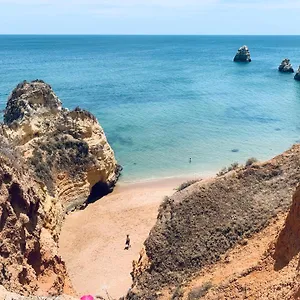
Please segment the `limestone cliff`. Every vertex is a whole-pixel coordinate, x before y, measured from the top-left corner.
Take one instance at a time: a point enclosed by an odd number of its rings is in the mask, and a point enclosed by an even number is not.
[[[57,244],[61,223],[63,219],[63,207],[59,200],[54,198],[47,194],[46,187],[41,183],[35,182],[32,178],[32,174],[18,152],[10,146],[2,136],[0,142],[0,256],[0,281],[8,290],[18,292],[22,294],[36,293],[49,294],[58,294],[64,292],[71,292],[72,290],[68,280],[65,265],[57,253]]]
[[[145,242],[145,251],[134,265],[133,276],[134,283],[131,292],[127,295],[127,299],[167,299],[162,292],[166,290],[175,299],[182,299],[177,295],[178,287],[204,267],[217,262],[223,254],[245,238],[248,238],[265,227],[271,218],[281,212],[287,211],[291,202],[291,197],[300,179],[300,145],[295,145],[292,149],[265,163],[255,163],[237,169],[215,179],[196,183],[182,191],[176,193],[162,203],[156,224]],[[283,248],[282,255],[287,259],[295,253]],[[288,230],[289,234],[294,231],[298,234],[297,227],[293,226],[295,230]],[[298,242],[294,242],[296,248],[298,249]]]
[[[120,169],[115,159],[113,151],[107,141],[103,130],[93,115],[77,107],[73,112],[63,108],[61,102],[48,84],[38,80],[31,82],[23,82],[14,89],[8,100],[4,116],[4,123],[0,127],[0,283],[10,292],[16,292],[21,295],[59,295],[63,293],[72,294],[73,292],[64,263],[58,253],[58,240],[62,224],[66,211],[83,205],[100,197],[109,192],[118,178]]]
[[[72,111],[63,108],[61,102],[48,84],[41,81],[25,82],[17,86],[9,97],[4,115],[5,133],[16,147],[20,151],[34,171],[36,178],[45,183],[50,195],[58,198],[67,210],[74,208],[103,195],[107,194],[118,178],[120,170],[115,158],[114,153],[107,141],[103,130],[92,114],[79,108]]]
[[[237,62],[251,62],[251,59],[250,52],[247,46],[245,45],[241,47],[240,47],[237,52],[234,58],[234,61]]]

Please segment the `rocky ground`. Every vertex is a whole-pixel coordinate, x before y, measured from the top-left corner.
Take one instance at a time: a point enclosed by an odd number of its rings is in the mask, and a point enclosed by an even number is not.
[[[222,176],[207,182],[196,183],[180,192],[176,193],[161,205],[157,222],[145,243],[145,252],[136,264],[134,270],[134,284],[131,292],[127,295],[127,299],[158,299],[163,297],[162,291],[167,289],[174,299],[176,299],[176,290],[196,273],[206,266],[216,263],[228,250],[266,227],[272,218],[282,212],[286,212],[290,206],[292,197],[300,178],[300,146],[298,144],[283,154],[265,163],[255,163],[246,167],[240,167]]]
[[[3,300],[76,300],[79,298],[75,298],[71,296],[66,295],[52,296],[45,297],[43,296],[22,296],[16,293],[10,292],[7,291],[4,287],[0,285],[0,299]]]

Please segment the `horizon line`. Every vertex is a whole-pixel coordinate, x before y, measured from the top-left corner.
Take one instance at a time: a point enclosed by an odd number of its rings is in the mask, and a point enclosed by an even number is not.
[[[113,34],[107,33],[0,33],[0,36],[300,36],[300,34],[208,34],[210,33],[204,34],[167,34],[169,33],[161,34],[154,34],[156,33],[150,34],[140,34],[130,33],[126,34],[118,33]]]

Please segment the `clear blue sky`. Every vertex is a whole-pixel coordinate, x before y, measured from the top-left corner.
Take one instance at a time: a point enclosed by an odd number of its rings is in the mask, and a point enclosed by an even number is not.
[[[299,18],[300,14],[300,0],[0,0],[0,34],[127,34],[284,34],[300,34]]]

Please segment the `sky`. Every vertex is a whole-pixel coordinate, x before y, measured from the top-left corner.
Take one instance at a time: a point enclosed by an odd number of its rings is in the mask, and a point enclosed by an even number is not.
[[[260,34],[300,35],[300,29],[298,22],[300,11],[300,0],[162,0],[0,0],[0,34],[222,34],[235,34],[239,35]]]

